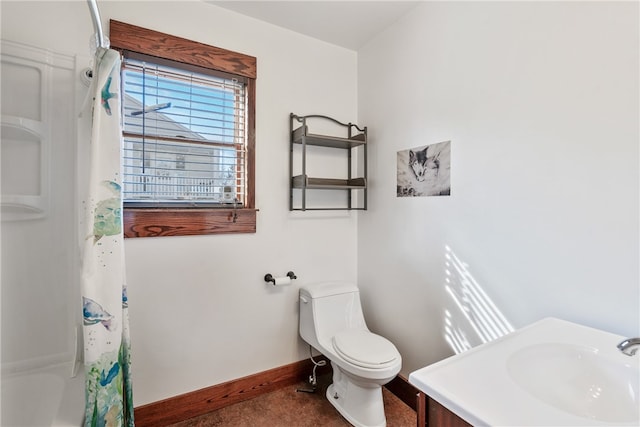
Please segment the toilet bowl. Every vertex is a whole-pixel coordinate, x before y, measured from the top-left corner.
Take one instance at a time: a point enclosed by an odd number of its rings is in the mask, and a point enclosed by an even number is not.
[[[343,417],[356,427],[381,427],[386,426],[381,386],[389,382],[399,373],[402,361],[401,356],[395,346],[385,338],[369,331],[364,320],[357,286],[344,282],[327,282],[300,287],[300,334],[303,339],[330,360],[333,370],[333,382],[328,388],[326,394],[327,398]]]

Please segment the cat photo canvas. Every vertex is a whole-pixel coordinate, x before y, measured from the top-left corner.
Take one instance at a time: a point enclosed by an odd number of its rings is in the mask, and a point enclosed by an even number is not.
[[[451,141],[436,143],[397,152],[397,197],[449,196],[451,192],[450,173]]]

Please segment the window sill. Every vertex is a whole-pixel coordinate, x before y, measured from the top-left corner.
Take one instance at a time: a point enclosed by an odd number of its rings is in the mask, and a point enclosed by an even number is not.
[[[256,233],[256,215],[257,209],[251,208],[240,208],[236,210],[229,208],[187,208],[183,209],[175,208],[124,208],[124,236],[128,238],[174,236],[201,235],[239,233]],[[234,213],[237,215],[234,222]]]

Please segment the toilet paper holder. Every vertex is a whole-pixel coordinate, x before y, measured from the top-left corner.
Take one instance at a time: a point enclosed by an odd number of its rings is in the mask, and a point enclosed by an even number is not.
[[[275,287],[276,283],[276,277],[269,273],[264,276],[264,278],[265,282],[270,283],[272,283]],[[285,276],[291,280],[297,279],[297,277],[293,271],[289,271]]]

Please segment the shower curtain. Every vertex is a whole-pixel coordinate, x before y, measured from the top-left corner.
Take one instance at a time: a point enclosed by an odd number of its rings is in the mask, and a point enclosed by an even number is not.
[[[106,49],[94,69],[92,87],[94,94],[92,120],[89,187],[88,198],[85,202],[85,238],[83,255],[82,288],[85,380],[85,426],[134,426],[130,369],[130,349],[122,224],[121,119],[120,70],[121,60],[118,51]]]

